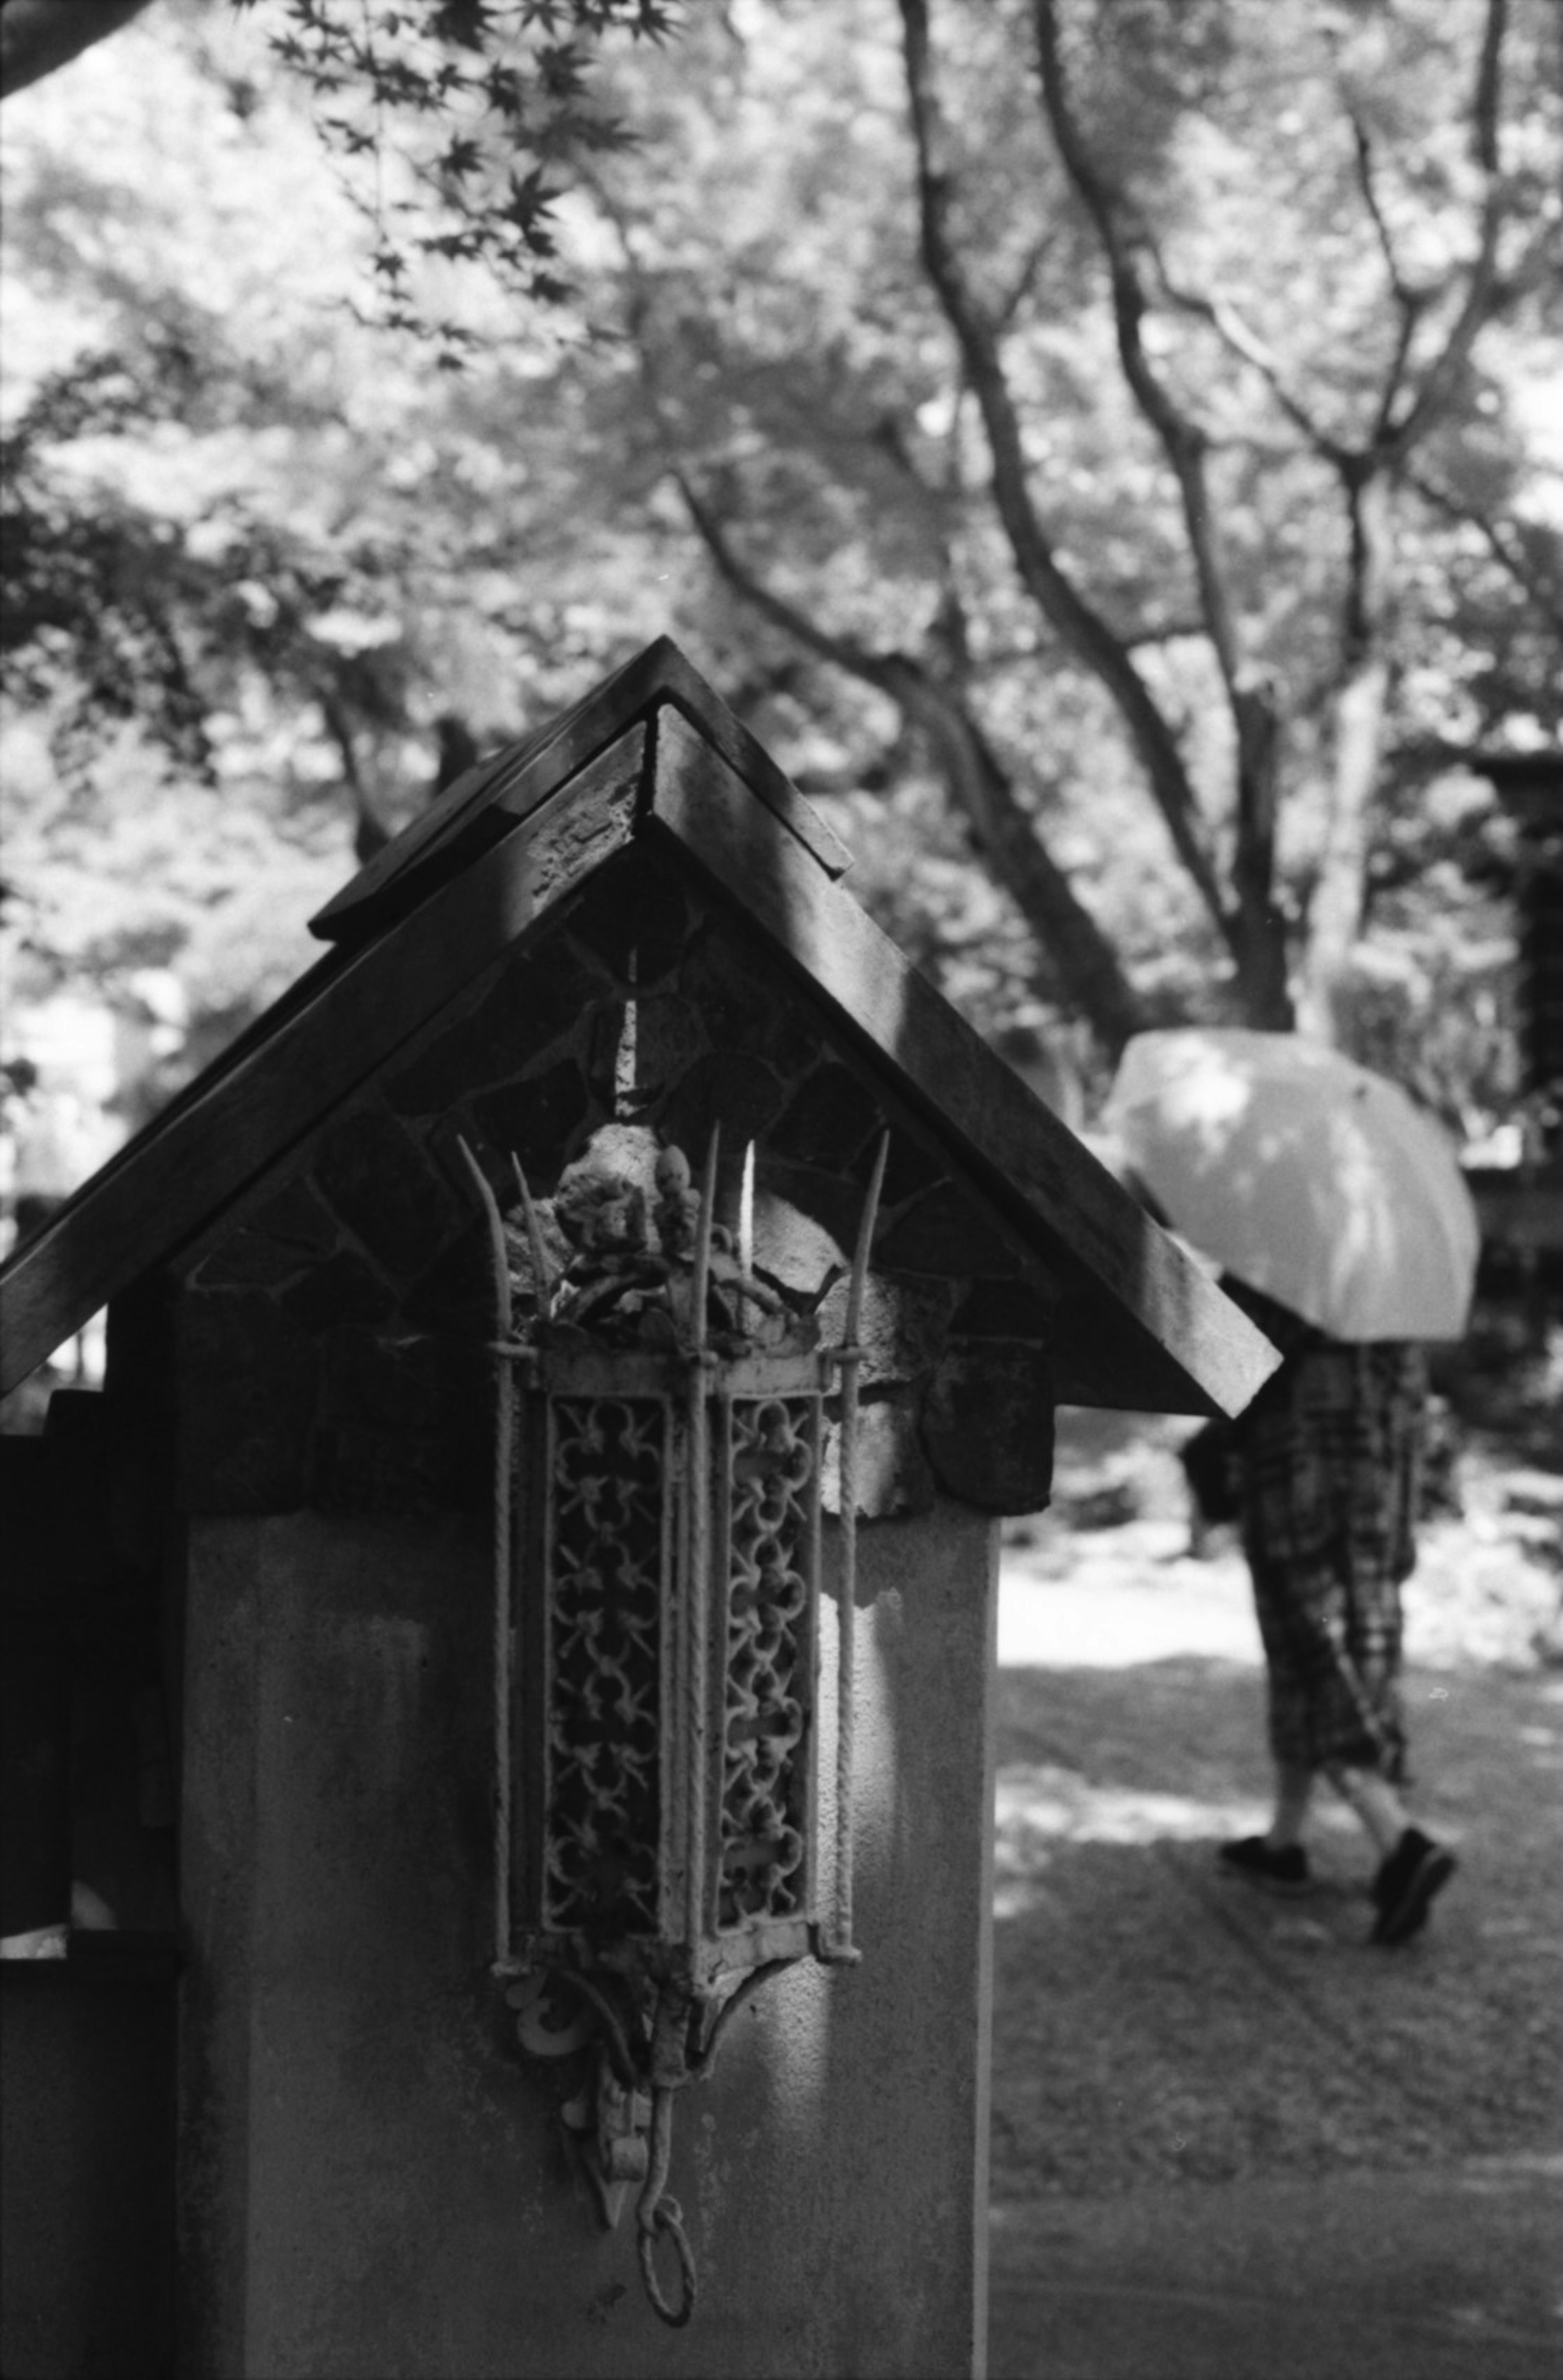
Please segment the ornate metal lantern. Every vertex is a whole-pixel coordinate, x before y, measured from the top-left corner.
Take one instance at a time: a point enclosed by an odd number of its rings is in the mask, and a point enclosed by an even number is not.
[[[887,1143],[881,1143],[860,1228],[842,1344],[820,1347],[817,1327],[752,1272],[747,1219],[734,1239],[714,1223],[715,1134],[697,1192],[678,1149],[660,1152],[654,1201],[613,1173],[589,1172],[555,1210],[574,1248],[563,1269],[551,1264],[524,1174],[513,1167],[531,1253],[531,1295],[516,1297],[503,1221],[485,1176],[466,1152],[489,1217],[496,1313],[497,1422],[495,1508],[496,1973],[507,1985],[523,2047],[539,2056],[590,2049],[592,2081],[563,2111],[580,2161],[611,2225],[635,2181],[641,2269],[652,2305],[669,2323],[690,2319],[696,2279],[678,2210],[666,2190],[673,2094],[709,2070],[727,2024],[753,1990],[800,1957],[852,1961],[851,1803],[858,1327]],[[818,1693],[824,1455],[832,1404],[838,1411],[840,1515],[834,1853],[827,1865],[820,1838]],[[681,2288],[670,2301],[654,2268],[661,2240],[676,2251]]]

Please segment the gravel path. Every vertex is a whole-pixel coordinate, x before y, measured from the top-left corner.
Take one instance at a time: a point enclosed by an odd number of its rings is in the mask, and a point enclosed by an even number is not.
[[[1189,1560],[1178,1476],[1166,1437],[1115,1471],[1123,1445],[1084,1418],[1061,1452],[1056,1513],[1011,1532],[1001,1595],[993,2164],[995,2204],[1119,2193],[1167,2182],[1415,2168],[1452,2158],[1563,2152],[1563,1670],[1539,1663],[1531,1646],[1558,1601],[1552,1520],[1563,1508],[1563,1476],[1469,1462],[1465,1516],[1435,1524],[1410,1601],[1408,1699],[1420,1811],[1457,1847],[1462,1864],[1423,1940],[1396,1954],[1368,1947],[1370,1854],[1354,1821],[1340,1809],[1322,1810],[1313,1850],[1316,1882],[1303,1897],[1278,1900],[1216,1872],[1215,1844],[1264,1815],[1262,1679],[1240,1557],[1227,1545],[1210,1561]]]

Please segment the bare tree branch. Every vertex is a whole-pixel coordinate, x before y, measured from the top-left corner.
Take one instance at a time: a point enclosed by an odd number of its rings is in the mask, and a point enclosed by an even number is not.
[[[1350,445],[1328,432],[1292,389],[1276,355],[1228,302],[1180,285],[1151,242],[1161,283],[1169,302],[1209,325],[1232,353],[1256,371],[1283,414],[1314,451],[1345,478],[1400,466],[1449,402],[1480,330],[1514,286],[1515,275],[1501,280],[1496,269],[1498,241],[1506,216],[1498,140],[1502,56],[1509,0],[1488,0],[1471,105],[1471,151],[1485,177],[1477,249],[1464,299],[1441,349],[1423,372],[1419,390],[1397,419],[1393,405],[1401,392],[1415,325],[1433,302],[1433,292],[1415,289],[1404,279],[1382,209],[1365,133],[1350,106],[1346,107],[1357,146],[1359,180],[1378,236],[1401,317],[1397,346],[1372,430],[1362,445]]]
[[[762,580],[739,556],[720,519],[685,474],[674,474],[690,518],[718,570],[737,593],[790,638],[827,662],[885,693],[928,740],[953,796],[991,863],[995,878],[1014,897],[1047,961],[1044,990],[1064,986],[1111,1055],[1151,1020],[1106,940],[1047,851],[1001,762],[959,694],[912,655],[872,650],[826,629]]]
[[[1132,396],[1163,451],[1177,485],[1203,620],[1227,694],[1237,749],[1235,883],[1239,897],[1232,945],[1251,999],[1279,1014],[1286,1007],[1284,941],[1275,923],[1274,898],[1276,852],[1278,722],[1268,683],[1251,664],[1223,562],[1207,463],[1208,442],[1202,425],[1151,361],[1142,332],[1150,303],[1140,260],[1150,252],[1137,212],[1096,164],[1069,100],[1059,43],[1056,0],[1033,0],[1044,109],[1065,169],[1095,229],[1108,271],[1119,358]]]
[[[1093,160],[1065,86],[1055,0],[1037,0],[1034,13],[1045,111],[1066,171],[1094,227],[1107,264],[1118,353],[1130,391],[1163,450],[1177,483],[1205,625],[1229,696],[1235,695],[1242,676],[1242,658],[1233,613],[1216,551],[1204,459],[1206,443],[1202,427],[1153,367],[1142,338],[1147,297],[1137,256],[1138,227],[1125,200]]]
[[[1050,230],[1030,244],[1022,267],[995,310],[995,329],[1001,333],[1012,322],[1021,305],[1032,292],[1043,263],[1056,245],[1056,234]]]
[[[1499,127],[1503,47],[1508,25],[1508,0],[1488,0],[1471,103],[1471,148],[1485,182],[1481,209],[1477,253],[1471,269],[1465,296],[1441,349],[1424,370],[1419,390],[1398,421],[1386,420],[1373,449],[1375,464],[1384,468],[1398,468],[1427,433],[1452,397],[1478,334],[1498,302],[1497,249],[1508,206],[1500,170]]]
[[[1444,516],[1475,529],[1496,562],[1558,632],[1563,636],[1563,578],[1536,566],[1525,551],[1519,536],[1506,534],[1508,525],[1498,523],[1474,506],[1463,503],[1423,471],[1414,470],[1407,474],[1409,483],[1423,499]]]
[[[1121,639],[1081,593],[1060,565],[1031,497],[1019,418],[993,327],[970,284],[951,230],[952,180],[946,158],[946,140],[934,85],[926,0],[900,0],[905,70],[916,163],[922,250],[925,268],[953,333],[984,425],[992,461],[994,499],[1023,586],[1068,648],[1099,678],[1119,712],[1178,855],[1224,939],[1231,928],[1195,795],[1173,733]]]
[[[1373,447],[1382,440],[1392,419],[1403,382],[1417,325],[1431,300],[1431,292],[1413,287],[1405,277],[1379,191],[1375,155],[1370,134],[1361,114],[1342,88],[1341,103],[1350,128],[1358,185],[1384,261],[1396,311],[1398,326],[1394,351],[1386,373],[1369,443]]]
[[[1212,328],[1229,351],[1257,372],[1277,407],[1315,454],[1337,468],[1347,460],[1348,450],[1326,431],[1288,384],[1278,360],[1262,338],[1246,323],[1237,309],[1223,299],[1204,295],[1177,282],[1158,252],[1156,261],[1159,279],[1169,303]]]
[[[338,752],[354,817],[353,850],[360,866],[364,865],[390,842],[390,832],[377,813],[364,783],[359,759],[356,735],[347,708],[333,689],[323,688],[318,698],[324,723]]]
[[[1379,193],[1375,158],[1370,135],[1360,112],[1342,90],[1341,103],[1350,128],[1358,186],[1374,229],[1397,303],[1404,310],[1418,309],[1423,301],[1423,294],[1413,289],[1403,275],[1394,240]]]

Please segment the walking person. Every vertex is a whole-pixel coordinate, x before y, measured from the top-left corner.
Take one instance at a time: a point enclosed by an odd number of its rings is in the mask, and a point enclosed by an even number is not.
[[[1374,1942],[1391,1948],[1414,1939],[1457,1865],[1452,1851],[1412,1821],[1406,1805],[1406,1739],[1399,1691],[1403,1583],[1412,1569],[1427,1402],[1426,1344],[1464,1335],[1479,1244],[1473,1207],[1447,1138],[1397,1086],[1335,1052],[1287,1033],[1190,1029],[1145,1032],[1128,1043],[1107,1107],[1107,1125],[1149,1207],[1222,1270],[1222,1286],[1280,1350],[1283,1362],[1230,1430],[1225,1483],[1215,1439],[1193,1440],[1187,1467],[1206,1517],[1213,1518],[1211,1482],[1227,1487],[1250,1565],[1266,1665],[1275,1800],[1267,1830],[1222,1847],[1227,1871],[1270,1887],[1299,1887],[1309,1878],[1303,1830],[1321,1778],[1348,1800],[1375,1847]]]
[[[1413,1569],[1427,1391],[1426,1354],[1419,1343],[1390,1341],[1353,1344],[1335,1341],[1273,1300],[1227,1276],[1222,1286],[1282,1351],[1285,1361],[1231,1431],[1233,1488],[1267,1669],[1269,1742],[1276,1778],[1273,1814],[1266,1832],[1225,1844],[1219,1857],[1229,1871],[1269,1887],[1300,1887],[1310,1876],[1303,1834],[1318,1782],[1325,1779],[1357,1814],[1377,1852],[1373,1941],[1392,1948],[1416,1936],[1457,1864],[1452,1852],[1412,1822],[1405,1803],[1407,1746],[1399,1684],[1403,1629],[1400,1587]]]

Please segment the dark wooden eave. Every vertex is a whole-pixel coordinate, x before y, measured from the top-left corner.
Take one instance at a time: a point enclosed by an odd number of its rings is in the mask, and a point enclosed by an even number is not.
[[[1276,1365],[1276,1352],[1093,1156],[877,928],[849,893],[812,867],[736,791],[723,757],[675,716],[658,724],[648,834],[665,837],[757,927],[798,976],[800,994],[830,1009],[832,1026],[950,1152],[952,1169],[1011,1238],[1031,1250],[1066,1291],[1054,1357],[1060,1401],[1177,1412],[1239,1413]]]
[[[543,805],[473,867],[436,889],[392,930],[310,971],[243,1038],[92,1178],[0,1270],[0,1392],[11,1388],[121,1289],[176,1257],[207,1224],[299,1144],[513,942],[633,837],[645,798],[646,727],[636,725],[577,775],[565,800]]]
[[[11,1388],[114,1295],[165,1265],[287,1160],[304,1139],[437,1020],[500,954],[543,928],[560,903],[639,837],[670,848],[765,941],[871,1076],[948,1151],[952,1171],[999,1226],[1058,1286],[1057,1390],[1063,1401],[1199,1413],[1241,1410],[1275,1365],[1275,1352],[879,930],[838,880],[841,846],[672,648],[661,645],[609,685],[601,715],[587,703],[547,735],[452,788],[443,831],[409,830],[321,916],[339,936],[336,948],[0,1269],[0,1386]]]
[[[665,706],[682,712],[722,754],[744,783],[833,877],[844,873],[851,862],[848,850],[672,641],[662,637],[572,708],[500,755],[477,763],[355,876],[309,923],[317,938],[352,948],[383,932],[500,841],[581,768],[631,726]]]

